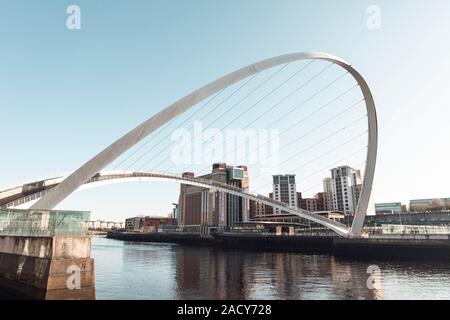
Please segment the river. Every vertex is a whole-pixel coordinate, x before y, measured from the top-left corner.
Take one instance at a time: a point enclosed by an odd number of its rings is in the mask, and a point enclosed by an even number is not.
[[[450,299],[450,263],[433,261],[362,261],[339,258],[329,255],[317,254],[317,255],[288,252],[261,252],[185,246],[171,244],[126,242],[94,236],[92,244],[92,256],[95,260],[96,284],[97,299]],[[367,272],[368,268],[379,272],[371,275]]]

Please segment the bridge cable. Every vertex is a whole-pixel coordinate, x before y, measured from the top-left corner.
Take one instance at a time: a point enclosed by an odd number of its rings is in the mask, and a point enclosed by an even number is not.
[[[347,90],[319,108],[315,111],[311,113],[307,116],[299,120],[289,127],[283,130],[279,135],[284,133],[297,126],[304,121],[308,119],[321,110],[330,105],[345,95],[357,86],[353,86],[353,87]],[[267,125],[268,128],[272,126],[276,123],[281,120],[287,115],[291,113],[292,111],[297,110],[306,103],[319,94],[324,91],[328,88],[338,80],[344,76],[345,74],[336,79],[326,86],[317,92],[312,96],[305,100],[294,108],[285,113],[285,114],[274,121]],[[257,153],[259,147],[263,144],[259,143],[256,151]],[[267,143],[267,144],[271,142],[273,138],[271,137]],[[299,141],[297,140],[304,138],[302,137],[292,142]],[[249,124],[251,124],[255,121],[253,121]],[[229,139],[225,142],[227,142],[231,139]],[[352,105],[349,109],[353,107]],[[247,152],[246,155],[247,157]]]
[[[316,142],[311,144],[307,147],[294,154],[294,155],[287,159],[283,160],[280,164],[285,163],[290,160],[304,153],[309,150],[314,148],[318,146],[324,142],[335,136],[339,133],[344,131],[348,128],[352,126],[357,123],[363,119],[367,117],[367,114],[351,122],[345,126],[337,130],[331,134],[323,138]],[[295,140],[282,147],[279,151],[285,149],[291,145],[299,140]],[[259,174],[251,178],[255,180],[261,177],[265,177],[265,175]],[[365,133],[367,132],[366,130]]]
[[[212,120],[211,124],[206,127],[202,130],[205,130],[210,127],[210,125],[213,123],[226,113],[231,112],[229,111],[233,109],[259,89],[268,82],[272,79],[288,66],[291,63],[287,63],[280,68],[261,83],[255,88],[253,89],[237,102],[232,105],[231,108],[226,109],[222,114],[213,121]],[[289,78],[289,79],[293,77],[303,70],[308,66],[314,62],[314,60],[313,60],[309,62],[304,66],[303,66],[293,75]],[[140,170],[157,157],[160,154],[156,154],[156,155],[147,161],[142,165],[140,166],[138,170]],[[170,159],[170,155],[160,161],[154,168],[157,168],[160,164],[165,162],[169,157]],[[212,110],[211,110],[210,114],[212,114],[212,111],[216,110],[218,106],[217,106]],[[194,127],[193,126],[192,124],[190,128]],[[257,75],[255,73],[255,75],[253,77]],[[243,86],[239,87],[242,88]]]
[[[234,122],[235,120],[240,118],[251,110],[257,105],[280,88],[293,78],[294,77],[291,77],[284,81],[268,93],[261,98],[248,109],[246,109],[241,113],[239,114],[225,125],[226,126],[222,126],[219,130],[223,130],[224,129],[230,124]],[[334,65],[331,63],[328,65],[319,72],[305,82],[288,95],[289,96],[298,91],[305,86],[310,83],[321,74]],[[278,103],[280,103],[286,100],[286,98],[284,98]],[[210,163],[204,168],[202,168],[202,170],[209,167]],[[174,165],[170,166],[173,167]],[[185,168],[183,171],[186,170]]]
[[[214,107],[209,113],[210,114],[215,110],[226,102],[237,93],[243,89],[247,84],[255,78],[258,74],[255,74],[252,76],[240,86],[229,95],[221,102]],[[263,82],[260,86],[262,85],[280,72],[286,67],[290,64],[288,63],[279,68],[274,74],[272,74],[270,78]],[[159,153],[156,153],[155,155],[138,168],[138,170],[141,170],[145,165],[153,160],[159,156]],[[158,144],[153,147],[155,147],[165,140],[167,138],[173,133],[171,132],[162,139],[160,140]],[[148,152],[142,156],[139,160],[141,159],[152,150],[148,150]],[[183,124],[187,122],[191,117],[190,117],[184,121]],[[188,130],[192,129],[193,125],[192,124]],[[168,157],[167,157],[163,160],[167,160]],[[133,166],[136,162],[132,164]],[[223,89],[224,90],[227,88]]]
[[[149,143],[155,139],[162,131],[158,132],[160,133],[154,135],[148,140],[138,148],[124,160],[113,169],[114,170],[116,169],[123,164],[129,159],[132,157],[144,147]],[[222,90],[217,93],[199,108],[191,115],[191,117],[196,114],[199,110],[201,110],[208,105],[220,95],[223,91],[224,90]],[[170,124],[174,123],[178,118],[178,117],[174,118],[170,122],[165,125],[164,129],[169,128]],[[129,165],[125,171],[127,171],[128,170],[130,166]]]
[[[368,133],[367,129],[366,131],[362,132],[340,144],[332,149],[306,162],[292,170],[292,172],[293,172],[300,168],[305,168],[305,166],[310,164],[329,155],[338,150],[349,143],[354,141],[362,136],[367,134]],[[296,155],[293,156],[287,159],[280,163],[285,163],[293,159]],[[261,187],[263,187],[267,186],[269,184],[266,184]],[[259,175],[255,177],[262,176],[260,175]],[[254,190],[257,190],[261,188],[260,186],[260,188]]]
[[[298,110],[299,108],[330,87],[347,74],[347,72],[341,75],[316,92],[311,96],[305,100],[298,104],[283,115],[279,117],[274,121],[270,123],[267,127],[269,127],[273,125],[283,118],[288,114],[292,113],[294,110]],[[341,94],[336,97],[326,104],[324,105],[307,117],[296,122],[294,125],[295,126],[310,117],[314,114],[336,101],[357,86],[353,86],[345,91]],[[262,114],[262,116],[260,116],[256,119],[250,122],[248,125],[252,124],[266,114]],[[234,139],[236,137],[231,137],[224,141],[225,144],[233,138]],[[317,75],[316,75],[305,83],[306,84],[312,81]],[[210,167],[209,163],[206,167],[202,168],[203,171]],[[286,132],[294,126],[292,126],[282,132]],[[274,108],[280,104],[278,103],[273,106]],[[273,139],[271,138],[267,143],[268,143]],[[284,97],[280,102],[285,100]],[[326,67],[321,73],[327,69]],[[258,146],[258,147],[262,144],[259,144]],[[304,85],[301,86],[304,87]]]

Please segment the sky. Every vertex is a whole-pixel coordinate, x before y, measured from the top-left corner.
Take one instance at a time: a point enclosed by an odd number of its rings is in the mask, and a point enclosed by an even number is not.
[[[309,51],[329,52],[350,62],[364,77],[372,90],[377,108],[379,131],[379,148],[373,194],[374,202],[408,201],[416,198],[449,197],[449,164],[450,74],[450,2],[446,0],[437,1],[361,1],[237,0],[101,1],[46,1],[0,0],[0,172],[0,189],[73,171],[120,136],[181,97],[227,73],[254,62],[286,53]],[[143,183],[115,184],[77,192],[62,203],[59,208],[92,211],[92,217],[120,221],[126,217],[139,214],[167,215],[178,198],[178,187],[175,183]],[[77,4],[81,10],[81,30],[68,30],[66,8]],[[379,29],[368,28],[369,8],[374,5],[380,9]]]

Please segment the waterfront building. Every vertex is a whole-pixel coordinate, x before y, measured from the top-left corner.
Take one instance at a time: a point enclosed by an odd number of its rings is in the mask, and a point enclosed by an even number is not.
[[[450,198],[433,198],[429,199],[418,199],[410,200],[409,205],[409,211],[414,212],[428,212],[433,211],[450,210]]]
[[[163,217],[140,216],[136,217],[127,218],[125,222],[125,232],[157,232],[159,227],[165,225],[175,225],[176,220],[172,217]]]
[[[323,192],[318,192],[314,197],[316,200],[316,211],[332,211],[330,210],[326,210],[325,207],[325,193]]]
[[[347,216],[353,216],[356,210],[360,195],[362,186],[362,180],[360,170],[356,170],[348,166],[342,166],[331,169],[331,190],[333,205],[333,210],[336,211],[343,212]]]
[[[450,235],[450,226],[422,225],[408,225],[400,224],[402,225],[396,224],[383,224],[381,227],[381,233],[384,234],[427,234],[436,235],[440,234],[445,235]]]
[[[212,229],[224,230],[240,222],[244,222],[249,220],[249,201],[241,197],[209,189],[183,184],[180,185],[179,207],[179,215],[178,224],[181,230],[200,232],[207,235]],[[206,175],[200,176],[200,178],[214,181],[238,187],[248,192],[249,184],[248,170],[246,166],[229,166],[224,163],[215,163],[212,167],[212,172]],[[187,172],[182,174],[185,177],[194,177],[194,173]]]
[[[125,231],[128,232],[142,232],[144,231],[144,227],[145,217],[141,216],[142,217],[135,217],[127,218],[125,222]]]
[[[279,201],[283,202],[287,204],[292,207],[298,207],[297,200],[296,184],[295,179],[295,174],[288,174],[286,175],[273,175],[273,199]],[[284,213],[279,209],[273,209],[274,214],[279,214]]]
[[[249,215],[250,221],[257,217],[274,215],[273,214],[273,207],[268,205],[263,204],[259,202],[256,202],[252,200],[249,200]],[[270,193],[268,197],[272,198],[272,193]]]
[[[260,202],[251,200],[249,202],[249,214],[250,220],[256,217],[266,215],[266,205]]]
[[[328,177],[323,180],[323,201],[324,211],[330,211],[334,210],[333,197],[333,179],[329,177]]]
[[[324,201],[325,194],[324,192],[320,192],[315,195],[314,198],[303,198],[301,197],[301,193],[297,193],[298,195],[298,203],[300,208],[306,210],[313,212],[320,211],[333,211],[331,210],[325,210],[325,206]]]
[[[168,226],[175,225],[176,220],[174,218],[170,217],[150,217],[148,216],[144,218],[144,224],[143,231],[146,232],[158,232],[159,228],[162,226]]]
[[[402,205],[401,202],[392,202],[390,203],[376,203],[375,206],[375,211],[376,215],[391,214],[400,213]]]
[[[301,200],[300,207],[300,208],[308,211],[312,211],[313,212],[318,211],[317,206],[317,199],[315,198],[304,198]]]
[[[393,224],[416,225],[431,225],[450,226],[450,211],[449,210],[445,211],[439,211],[416,213],[418,212],[402,212],[395,214],[373,215],[369,215],[365,217],[364,226],[369,227],[379,227],[385,224]]]
[[[125,227],[125,223],[109,222],[104,221],[100,220],[95,220],[97,221],[89,221],[87,224],[89,230],[95,230],[110,229],[108,230],[117,229],[124,229]]]

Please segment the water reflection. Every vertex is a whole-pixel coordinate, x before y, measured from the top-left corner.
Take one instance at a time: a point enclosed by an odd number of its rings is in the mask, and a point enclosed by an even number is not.
[[[366,272],[366,266],[358,266],[348,262],[337,262],[333,256],[325,255],[304,255],[296,253],[259,253],[251,252],[215,250],[210,248],[185,248],[174,247],[177,267],[176,272],[177,298],[186,299],[204,298],[211,299],[378,299],[383,298],[383,290],[368,290],[366,283],[369,276]]]
[[[167,244],[135,243],[98,238],[93,241],[93,255],[96,265],[96,282],[98,299],[397,299],[410,298],[415,299],[450,298],[450,269],[447,264],[433,263],[413,263],[409,262],[391,263],[376,261],[354,261],[346,259],[338,259],[330,255],[306,255],[298,253],[270,252],[261,253],[248,251],[223,250],[206,247],[190,247]],[[369,275],[366,270],[371,264],[380,267],[382,283],[377,283],[376,289],[368,289],[367,282]]]

